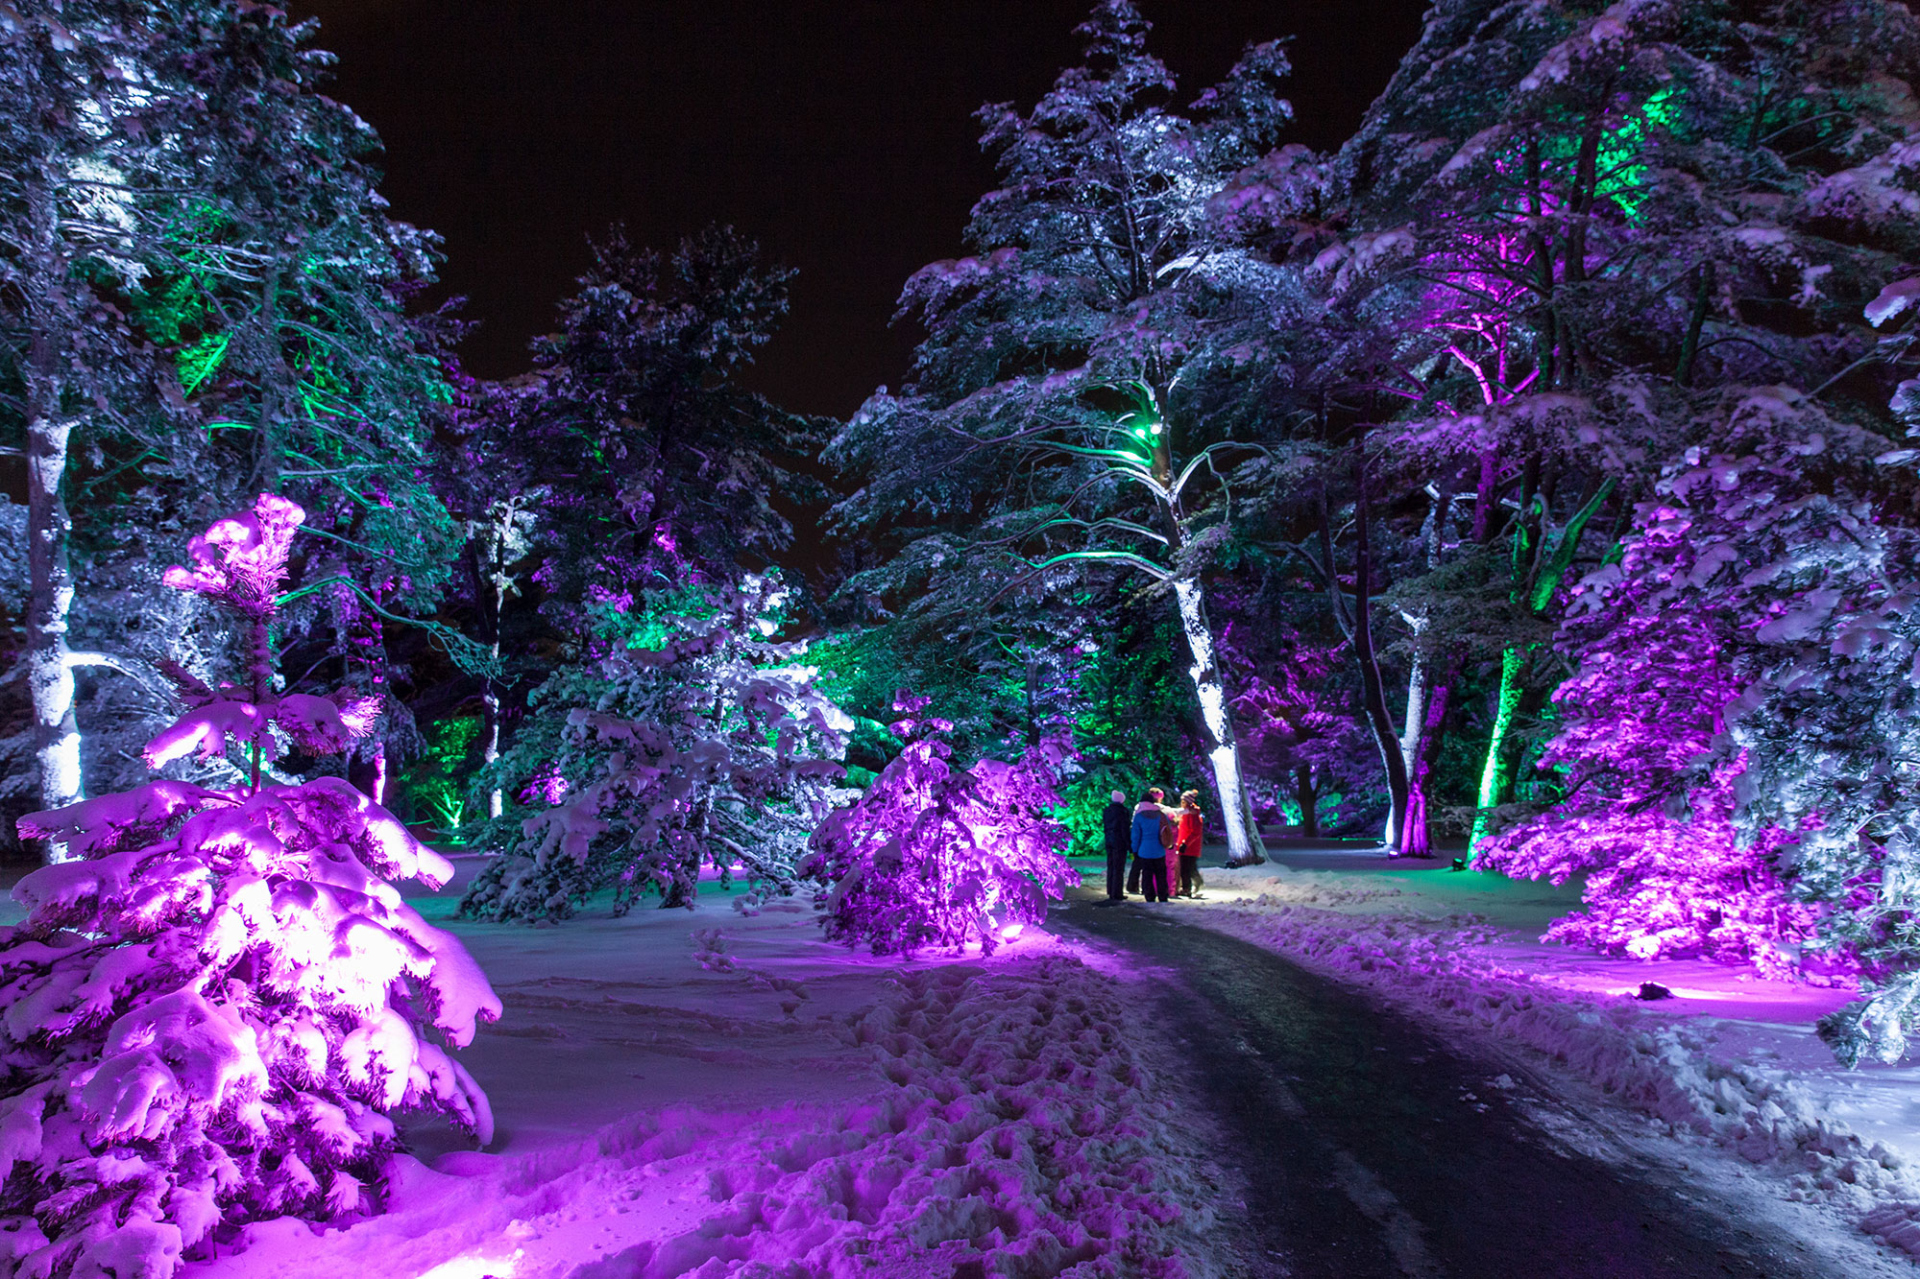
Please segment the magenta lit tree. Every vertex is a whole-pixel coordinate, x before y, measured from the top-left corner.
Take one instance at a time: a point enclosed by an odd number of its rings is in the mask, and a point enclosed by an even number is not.
[[[1710,753],[1738,687],[1712,623],[1691,612],[1664,610],[1647,598],[1657,593],[1642,577],[1651,559],[1666,559],[1685,546],[1687,529],[1670,522],[1630,544],[1625,573],[1610,589],[1589,585],[1582,594],[1603,593],[1604,605],[1567,629],[1587,640],[1575,650],[1580,671],[1554,694],[1563,727],[1542,758],[1542,766],[1561,770],[1570,797],[1553,811],[1484,840],[1477,864],[1515,877],[1548,879],[1557,884],[1584,872],[1583,909],[1553,922],[1545,938],[1638,958],[1702,957],[1727,962],[1748,962],[1779,976],[1793,968],[1820,915],[1814,906],[1794,899],[1770,860],[1786,837],[1774,829],[1751,841],[1739,839],[1734,823],[1735,789],[1745,758],[1713,760]]]
[[[1055,740],[1029,750],[1014,764],[986,758],[968,768],[956,764],[945,738],[950,722],[923,714],[929,700],[900,691],[893,706],[901,718],[889,727],[906,747],[884,768],[857,803],[830,815],[815,833],[802,873],[824,884],[818,896],[828,937],[854,945],[865,943],[877,954],[910,954],[930,947],[956,951],[978,944],[986,954],[1025,926],[1043,921],[1047,899],[1060,897],[1079,877],[1062,855],[1069,834],[1048,812],[1062,803],[1055,784],[1065,749]]]
[[[500,1001],[459,941],[423,922],[388,881],[444,882],[452,868],[361,793],[335,777],[290,785],[262,781],[261,766],[288,742],[313,753],[340,753],[367,729],[374,708],[350,694],[333,698],[277,693],[271,632],[292,538],[305,513],[291,501],[263,494],[252,509],[220,521],[190,544],[191,567],[169,569],[164,580],[235,614],[251,636],[243,681],[213,688],[176,671],[187,711],[145,751],[155,769],[193,753],[239,780],[223,787],[166,779],[22,819],[22,834],[54,841],[69,859],[31,873],[14,890],[29,916],[0,935],[0,1251],[10,1274],[168,1276],[188,1253],[243,1222],[285,1215],[323,1221],[377,1208],[397,1111],[437,1111],[486,1142],[493,1126],[484,1093],[446,1050],[470,1043],[477,1021],[498,1017]]]
[[[1871,494],[1893,478],[1883,440],[1837,421],[1794,392],[1768,386],[1730,393],[1704,412],[1724,449],[1691,448],[1662,474],[1649,501],[1640,503],[1619,557],[1576,585],[1557,642],[1577,672],[1555,695],[1563,723],[1543,762],[1562,771],[1569,795],[1555,810],[1488,840],[1485,865],[1508,873],[1561,880],[1584,870],[1586,911],[1556,924],[1550,936],[1646,957],[1694,954],[1775,968],[1862,969],[1870,998],[1825,1028],[1844,1056],[1899,1054],[1915,983],[1900,883],[1912,802],[1911,586],[1905,580],[1912,534],[1879,521]]]

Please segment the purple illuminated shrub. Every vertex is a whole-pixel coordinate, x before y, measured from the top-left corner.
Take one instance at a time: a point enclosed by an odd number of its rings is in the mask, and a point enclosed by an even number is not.
[[[1511,874],[1562,880],[1586,871],[1585,911],[1554,924],[1549,937],[1643,957],[1696,955],[1781,971],[1852,971],[1865,954],[1842,906],[1848,866],[1874,811],[1842,812],[1877,770],[1872,756],[1887,740],[1871,708],[1894,705],[1877,685],[1849,706],[1856,669],[1904,678],[1909,650],[1885,639],[1858,639],[1887,590],[1886,530],[1874,526],[1868,504],[1844,496],[1879,443],[1814,414],[1796,397],[1763,388],[1730,394],[1724,408],[1725,453],[1695,449],[1664,472],[1618,558],[1577,585],[1557,642],[1578,672],[1554,694],[1563,726],[1541,762],[1561,771],[1569,795],[1555,810],[1485,842],[1482,865]],[[1844,761],[1830,744],[1843,738],[1855,757]]]
[[[1544,755],[1542,766],[1563,769],[1570,799],[1538,819],[1489,838],[1480,846],[1479,865],[1516,877],[1548,879],[1557,884],[1584,871],[1583,909],[1553,923],[1546,939],[1642,958],[1701,957],[1724,962],[1749,962],[1777,976],[1793,968],[1818,916],[1814,907],[1793,900],[1768,859],[1785,838],[1775,831],[1743,847],[1733,823],[1734,787],[1745,760],[1704,767],[1694,762],[1707,752],[1735,690],[1710,633],[1684,616],[1670,618],[1638,617],[1608,634],[1611,649],[1597,647],[1584,653],[1580,672],[1554,695],[1565,726]]]
[[[192,567],[169,570],[167,584],[202,595],[236,614],[252,633],[245,683],[211,688],[175,670],[187,711],[146,748],[153,767],[196,753],[235,782],[223,786],[164,779],[21,820],[22,834],[57,841],[70,859],[27,875],[14,890],[28,917],[0,937],[0,1268],[11,1274],[166,1277],[187,1253],[239,1223],[284,1215],[322,1221],[376,1208],[383,1167],[397,1140],[390,1113],[412,1109],[439,1112],[486,1142],[492,1121],[484,1094],[446,1050],[470,1043],[477,1021],[497,1018],[501,1004],[459,941],[423,922],[388,881],[445,882],[452,868],[361,792],[333,777],[295,785],[261,783],[259,763],[288,742],[313,753],[339,753],[367,730],[373,708],[351,694],[332,698],[276,693],[269,630],[301,508],[265,495],[250,510],[218,522],[191,544]]]
[[[802,872],[825,885],[818,896],[828,937],[854,945],[867,943],[876,954],[909,954],[929,946],[957,951],[976,943],[988,954],[1001,941],[1044,919],[1046,901],[1079,881],[1062,854],[1069,835],[1048,813],[1062,802],[1055,785],[1066,749],[1050,739],[1012,763],[985,758],[967,769],[955,764],[945,737],[952,724],[922,714],[929,700],[901,691],[893,706],[901,717],[890,729],[907,744],[854,805],[831,814],[814,835]]]

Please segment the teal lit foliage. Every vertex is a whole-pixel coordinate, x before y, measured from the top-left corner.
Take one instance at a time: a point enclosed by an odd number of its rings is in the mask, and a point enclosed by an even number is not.
[[[466,830],[475,814],[467,793],[473,750],[483,728],[478,716],[463,716],[441,720],[429,726],[424,734],[429,748],[400,775],[398,791],[405,799],[414,823],[431,826],[445,842],[457,845],[466,843]]]
[[[1103,854],[1102,812],[1115,788],[1124,791],[1132,803],[1149,786],[1158,785],[1173,795],[1193,786],[1205,790],[1194,734],[1187,718],[1191,697],[1176,659],[1176,645],[1183,643],[1171,619],[1149,610],[1124,610],[1121,624],[1088,656],[1075,683],[1077,710],[1072,730],[1082,772],[1060,783],[1061,804],[1053,814],[1070,833],[1069,855],[1091,856]]]
[[[1616,129],[1605,135],[1598,149],[1596,193],[1612,200],[1618,205],[1630,223],[1639,224],[1644,218],[1642,205],[1646,197],[1648,170],[1641,156],[1651,127],[1672,135],[1681,122],[1681,92],[1676,86],[1668,85],[1657,90]],[[1560,143],[1570,149],[1573,145],[1573,139],[1561,137]]]

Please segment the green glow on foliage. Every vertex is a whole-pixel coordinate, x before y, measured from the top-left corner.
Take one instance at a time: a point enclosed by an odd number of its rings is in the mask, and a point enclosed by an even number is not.
[[[438,721],[427,730],[428,750],[407,770],[404,781],[409,795],[447,842],[457,844],[465,842],[458,832],[470,820],[462,776],[473,746],[482,732],[482,720],[477,716],[463,716]]]
[[[703,620],[714,615],[716,608],[703,590],[695,586],[682,586],[668,591],[650,592],[630,612],[625,647],[630,650],[659,651],[681,631],[672,619],[688,619]]]
[[[231,335],[220,333],[207,335],[178,352],[176,359],[179,379],[184,393],[190,396],[217,371],[225,359]]]
[[[1598,182],[1595,194],[1613,200],[1621,209],[1630,223],[1639,223],[1643,218],[1641,207],[1646,195],[1644,188],[1648,168],[1638,158],[1645,143],[1649,125],[1671,132],[1677,125],[1680,117],[1678,101],[1681,95],[1676,86],[1668,85],[1651,95],[1639,110],[1601,140],[1597,157]]]
[[[304,415],[310,419],[326,416],[356,418],[360,416],[347,399],[352,387],[335,373],[329,361],[310,350],[297,358],[295,364],[300,376],[298,388]]]

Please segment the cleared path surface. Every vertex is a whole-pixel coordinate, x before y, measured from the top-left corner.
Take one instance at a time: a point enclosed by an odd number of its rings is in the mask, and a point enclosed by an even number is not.
[[[1056,920],[1181,977],[1158,997],[1165,1028],[1190,1056],[1183,1089],[1217,1118],[1250,1185],[1247,1226],[1265,1257],[1251,1264],[1256,1275],[1365,1279],[1404,1276],[1497,1279],[1689,1279],[1726,1275],[1798,1279],[1832,1275],[1782,1231],[1738,1225],[1676,1181],[1685,1174],[1631,1160],[1601,1160],[1547,1136],[1521,1109],[1557,1110],[1560,1125],[1579,1125],[1579,1116],[1522,1085],[1508,1092],[1488,1084],[1501,1068],[1474,1060],[1403,1018],[1253,945],[1169,918],[1165,908],[1137,903],[1095,908],[1084,896]]]

